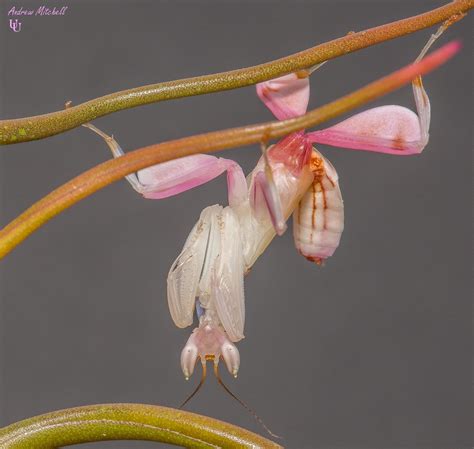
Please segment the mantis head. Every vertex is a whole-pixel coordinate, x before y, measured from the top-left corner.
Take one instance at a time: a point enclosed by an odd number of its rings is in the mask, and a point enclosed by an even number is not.
[[[203,322],[198,328],[193,331],[181,353],[181,365],[185,378],[188,379],[192,375],[198,358],[200,359],[203,366],[204,373],[207,360],[212,360],[216,366],[222,357],[230,374],[236,377],[240,366],[240,355],[238,349],[230,340],[222,327]]]
[[[281,438],[269,429],[258,415],[231,391],[224,383],[218,371],[218,364],[221,357],[223,359],[229,372],[236,378],[241,360],[238,349],[229,339],[225,331],[221,326],[212,324],[203,320],[198,328],[193,331],[181,353],[181,366],[186,379],[192,375],[198,358],[200,358],[202,365],[202,378],[198,385],[195,389],[179,407],[182,408],[192,399],[202,386],[206,378],[206,367],[207,361],[213,361],[214,369],[214,373],[218,382],[228,394],[241,404],[260,424],[270,435],[276,438]]]

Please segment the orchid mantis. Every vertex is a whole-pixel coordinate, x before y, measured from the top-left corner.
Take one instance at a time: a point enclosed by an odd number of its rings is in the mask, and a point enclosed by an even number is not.
[[[339,244],[344,225],[343,202],[336,171],[329,161],[313,147],[313,143],[399,155],[419,154],[427,144],[430,119],[430,103],[419,76],[412,84],[418,115],[406,108],[394,105],[378,107],[359,113],[329,128],[312,132],[298,131],[287,136],[268,148],[263,147],[263,153],[255,168],[246,178],[238,164],[230,160],[203,154],[194,155],[152,166],[126,177],[132,187],[146,198],[159,199],[175,195],[205,183],[226,171],[229,206],[214,205],[204,209],[168,274],[168,304],[173,321],[180,329],[192,325],[195,311],[199,323],[190,336],[181,354],[181,367],[186,378],[192,376],[197,360],[201,361],[204,374],[207,361],[212,359],[216,373],[219,360],[223,359],[229,372],[236,377],[240,364],[240,355],[235,343],[244,338],[245,310],[243,278],[274,237],[284,233],[288,216],[293,215],[295,245],[298,251],[309,260],[319,264],[334,253]],[[258,96],[278,119],[283,120],[306,114],[309,98],[309,72],[291,74],[256,85]],[[118,142],[90,124],[86,125],[104,138],[116,158],[123,154]],[[417,59],[422,58],[428,49],[445,28],[441,28],[428,42]]]

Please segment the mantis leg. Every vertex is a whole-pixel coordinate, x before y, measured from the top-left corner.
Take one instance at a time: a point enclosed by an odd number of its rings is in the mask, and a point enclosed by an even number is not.
[[[206,183],[227,171],[228,196],[230,206],[237,205],[247,200],[247,187],[245,177],[241,168],[235,161],[203,154],[196,154],[158,164],[148,167],[125,177],[133,189],[148,199],[160,199],[170,197]],[[83,125],[102,137],[110,149],[115,158],[123,156],[124,152],[116,140],[90,123]]]
[[[280,198],[273,176],[272,169],[268,157],[266,146],[262,144],[262,148],[264,168],[255,172],[253,179],[252,191],[250,196],[252,206],[257,216],[262,218],[265,213],[268,212],[273,226],[278,235],[282,235],[285,231],[287,227],[285,218],[283,214]]]
[[[91,130],[103,138],[113,154],[114,158],[120,157],[124,155],[124,153],[122,149],[118,143],[113,137],[108,135],[90,123],[81,125]],[[126,180],[129,182],[133,189],[139,193],[142,193],[144,186],[140,182],[136,174],[134,173],[126,176]]]
[[[329,128],[309,133],[308,136],[311,142],[346,148],[379,152],[398,155],[420,154],[428,142],[431,110],[428,96],[423,86],[422,80],[420,76],[412,82],[417,114],[406,108],[395,105],[384,106],[373,108],[355,115]],[[415,61],[422,59],[430,47],[449,25],[444,24],[430,38]]]

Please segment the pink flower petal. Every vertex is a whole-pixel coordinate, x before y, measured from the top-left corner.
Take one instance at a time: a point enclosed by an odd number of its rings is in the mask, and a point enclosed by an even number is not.
[[[419,117],[412,111],[401,106],[392,105],[374,108],[355,115],[329,128],[307,134],[310,141],[316,143],[321,143],[346,148],[400,155],[419,154],[423,149],[427,140],[421,134]]]
[[[259,97],[275,116],[278,120],[283,120],[296,117],[305,114],[307,109],[310,90],[308,77],[300,78],[294,73],[276,79],[257,84],[257,93]]]

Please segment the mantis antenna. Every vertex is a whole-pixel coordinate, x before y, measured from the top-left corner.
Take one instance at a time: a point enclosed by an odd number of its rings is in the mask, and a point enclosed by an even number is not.
[[[224,383],[220,376],[217,363],[214,363],[214,371],[216,378],[218,382],[226,392],[246,409],[264,429],[267,433],[273,437],[279,439],[283,438],[273,433],[266,425],[263,421],[256,413],[253,409],[252,409],[232,392]]]
[[[201,379],[199,383],[195,389],[185,400],[179,407],[179,409],[182,409],[197,393],[203,385],[206,379],[206,371],[207,371],[206,367],[206,363],[205,360],[202,364],[202,374]]]

